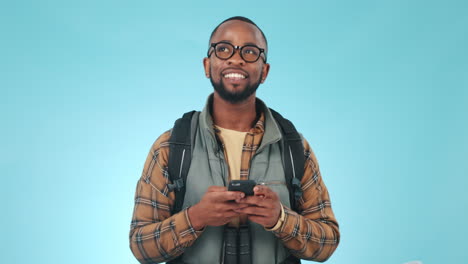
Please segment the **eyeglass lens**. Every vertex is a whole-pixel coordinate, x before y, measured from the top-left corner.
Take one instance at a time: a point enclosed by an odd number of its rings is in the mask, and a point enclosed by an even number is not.
[[[247,45],[240,48],[240,54],[242,58],[243,59],[248,62],[252,62],[257,61],[260,55],[260,50],[258,47],[254,46]],[[232,44],[226,43],[218,43],[215,47],[215,53],[218,58],[223,59],[229,59],[234,54],[235,50],[234,46]]]

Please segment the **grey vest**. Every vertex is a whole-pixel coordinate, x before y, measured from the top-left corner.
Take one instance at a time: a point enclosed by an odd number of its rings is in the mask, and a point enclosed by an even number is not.
[[[194,140],[193,153],[191,164],[187,177],[185,199],[184,197],[183,209],[199,202],[210,185],[225,186],[228,181],[228,167],[223,153],[217,142],[213,128],[213,124],[208,104],[199,116],[199,123]],[[279,142],[282,136],[280,130],[268,108],[263,105],[265,116],[265,132],[260,146],[252,159],[248,178],[261,182],[280,181],[285,182],[285,178]],[[216,227],[208,226],[200,237],[196,240],[192,246],[186,249],[182,257],[183,263],[201,263],[205,264],[222,263],[223,233],[224,226]],[[252,261],[256,264],[265,264],[280,263],[289,256],[288,251],[275,236],[256,223],[249,222],[252,241]],[[283,205],[290,207],[288,190],[286,184],[268,186],[278,194]]]

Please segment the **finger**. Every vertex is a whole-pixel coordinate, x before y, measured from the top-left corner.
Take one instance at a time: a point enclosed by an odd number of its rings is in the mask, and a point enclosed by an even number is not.
[[[228,221],[232,221],[230,220],[232,219],[239,216],[240,214],[239,212],[232,210],[230,210],[223,214],[223,218],[228,219]]]
[[[241,199],[246,195],[242,192],[236,191],[222,191],[218,192],[211,192],[207,193],[211,199],[217,202],[221,202],[232,201],[240,199]]]
[[[249,206],[248,204],[241,204],[234,202],[231,201],[223,203],[222,207],[222,211],[236,210],[245,208]]]
[[[222,192],[227,190],[227,188],[223,186],[209,186],[207,190],[207,192]]]
[[[236,209],[235,211],[239,213],[246,214],[250,216],[259,216],[268,217],[272,215],[271,210],[271,209],[262,208],[253,206],[248,206],[250,207]]]
[[[277,199],[278,196],[277,195],[273,190],[266,186],[260,185],[258,185],[254,187],[254,195],[257,196],[262,196],[262,195],[266,197],[266,198],[273,199]]]
[[[208,217],[222,221],[222,219],[237,217],[240,213],[234,210],[235,209],[225,210],[217,210],[215,211],[210,209],[206,209],[205,212],[205,217]]]
[[[269,208],[273,207],[273,201],[270,199],[266,199],[265,197],[257,196],[247,196],[239,201],[240,204],[246,204],[260,207],[264,207]]]
[[[235,203],[235,205],[233,209],[231,210],[234,210],[246,208],[250,206],[249,204],[243,204]]]
[[[227,191],[220,193],[220,196],[226,201],[230,201],[239,200],[245,197],[245,194],[243,192],[237,191]]]

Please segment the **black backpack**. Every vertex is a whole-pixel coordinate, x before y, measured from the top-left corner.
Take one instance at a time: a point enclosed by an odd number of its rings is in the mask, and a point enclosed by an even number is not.
[[[198,120],[199,112],[195,111],[191,111],[186,113],[175,122],[169,141],[169,150],[168,170],[169,178],[172,183],[168,186],[170,191],[175,191],[175,202],[172,211],[172,215],[181,211],[185,195],[186,186],[185,185],[192,156],[192,145],[198,125]],[[270,108],[274,118],[279,125],[283,136],[282,140],[281,151],[286,183],[289,193],[292,209],[297,212],[299,200],[302,196],[301,181],[303,176],[305,160],[302,139],[292,123],[288,120],[284,118],[277,112]]]

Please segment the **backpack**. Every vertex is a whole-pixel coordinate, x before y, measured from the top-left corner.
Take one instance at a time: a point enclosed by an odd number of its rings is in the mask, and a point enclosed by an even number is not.
[[[188,171],[190,167],[192,152],[192,147],[198,125],[198,117],[200,112],[195,111],[191,111],[186,113],[180,118],[176,120],[169,140],[169,149],[168,170],[169,178],[172,183],[168,185],[169,191],[175,191],[175,202],[172,211],[172,215],[181,211],[185,196],[186,182]],[[291,122],[272,109],[270,110],[279,126],[283,137],[281,140],[281,151],[286,183],[289,193],[290,203],[293,210],[298,212],[299,199],[302,197],[301,180],[303,176],[305,160],[304,153],[304,148],[301,137]]]

